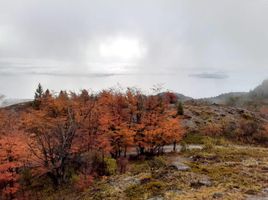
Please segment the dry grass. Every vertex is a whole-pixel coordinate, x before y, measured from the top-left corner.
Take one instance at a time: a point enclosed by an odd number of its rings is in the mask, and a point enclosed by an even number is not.
[[[81,199],[87,200],[92,199],[108,199],[112,200],[123,199],[146,199],[157,196],[160,196],[168,200],[179,199],[215,199],[214,195],[218,195],[218,199],[244,199],[248,195],[258,194],[262,189],[268,187],[268,149],[257,147],[223,146],[215,146],[210,149],[186,151],[180,154],[169,154],[154,160],[140,161],[130,162],[129,171],[125,174],[119,174],[96,180],[93,186],[83,193],[77,193],[74,195],[64,198],[64,193],[59,194],[55,193],[47,199]],[[191,171],[177,171],[169,168],[168,163],[175,159],[179,159],[191,167]],[[191,186],[192,180],[199,180],[205,177],[211,179],[212,186],[201,186],[196,188]]]

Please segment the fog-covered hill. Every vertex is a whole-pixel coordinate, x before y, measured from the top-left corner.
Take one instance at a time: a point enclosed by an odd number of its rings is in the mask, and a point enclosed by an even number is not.
[[[232,92],[224,94],[219,95],[219,96],[208,98],[202,99],[209,102],[212,103],[222,104],[234,106],[246,106],[257,107],[264,104],[268,104],[268,79],[266,80],[265,80],[258,86],[252,90],[248,92]]]
[[[1,98],[0,99],[0,107],[5,107],[21,103],[23,103],[31,101],[31,99],[6,99],[3,97]]]
[[[255,99],[253,98],[264,99],[268,99],[268,79],[267,79],[263,81],[261,85],[257,86],[255,89],[249,92],[249,97]]]

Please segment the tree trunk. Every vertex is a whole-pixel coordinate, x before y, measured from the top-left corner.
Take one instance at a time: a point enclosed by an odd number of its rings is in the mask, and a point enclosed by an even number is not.
[[[173,151],[176,152],[176,141],[174,141],[173,144]]]
[[[124,157],[126,157],[127,153],[127,146],[125,146],[124,151]]]

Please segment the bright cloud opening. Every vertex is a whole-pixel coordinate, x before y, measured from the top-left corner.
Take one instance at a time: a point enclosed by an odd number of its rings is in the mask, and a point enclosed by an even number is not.
[[[118,62],[136,61],[142,58],[146,52],[145,48],[138,39],[134,38],[120,37],[112,37],[107,39],[100,43],[99,48],[99,52],[101,57],[105,59],[111,59]]]

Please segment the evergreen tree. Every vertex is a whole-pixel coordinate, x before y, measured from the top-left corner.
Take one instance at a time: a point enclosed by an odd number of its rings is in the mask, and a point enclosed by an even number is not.
[[[177,105],[177,115],[183,115],[184,113],[184,111],[183,106],[181,100]]]
[[[40,99],[43,95],[43,89],[40,83],[39,83],[35,93],[35,100]]]
[[[33,107],[36,109],[40,109],[39,108],[41,104],[41,99],[43,96],[43,89],[40,83],[39,82],[37,89],[36,89],[33,103]]]

